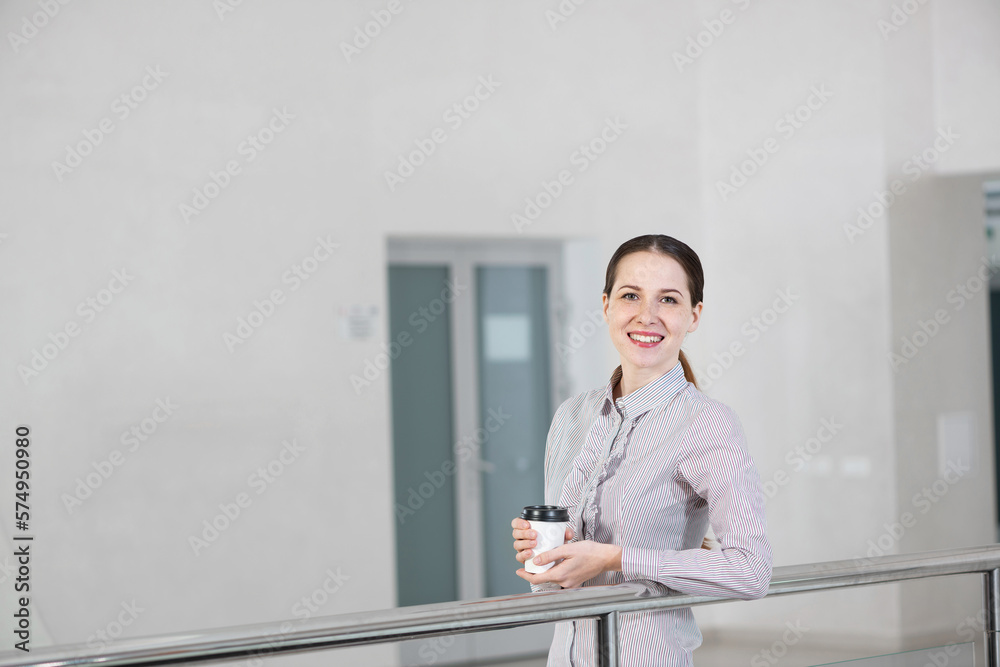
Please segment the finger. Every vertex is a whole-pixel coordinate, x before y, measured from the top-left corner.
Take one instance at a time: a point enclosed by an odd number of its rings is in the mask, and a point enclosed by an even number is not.
[[[520,568],[514,573],[518,576],[533,584],[538,584],[548,582],[547,573],[534,574],[530,573],[524,568]]]
[[[529,540],[537,538],[537,532],[533,530],[512,530],[512,537],[516,540]]]
[[[536,583],[534,580],[535,575],[529,573],[523,568],[519,568],[515,573],[516,575],[530,583]]]
[[[573,538],[575,533],[571,527],[567,526],[565,533],[565,542],[570,542]]]
[[[526,549],[532,549],[538,546],[536,540],[519,540],[512,543],[516,551],[522,551]]]
[[[542,566],[552,563],[556,563],[565,557],[557,554],[557,548],[552,550],[546,551],[536,556],[532,561],[535,565]]]
[[[539,565],[543,565],[556,562],[573,556],[576,552],[576,543],[564,545],[544,552],[537,557],[539,560],[534,562]]]
[[[523,563],[530,559],[533,555],[533,551],[529,550],[522,550],[515,555],[515,559],[520,562]]]
[[[578,585],[575,581],[576,576],[570,561],[565,560],[556,563],[542,574],[536,576],[539,578],[531,583],[537,583],[550,582],[558,584],[561,588],[571,588]]]
[[[549,577],[549,571],[543,572],[545,573],[533,574],[528,572],[523,567],[515,572],[516,575],[534,585],[549,583],[555,581]]]
[[[511,526],[515,529],[522,529],[522,530],[530,528],[530,524],[528,521],[518,517],[512,519]]]
[[[566,561],[557,563],[547,570],[541,573],[532,575],[525,570],[528,575],[521,577],[533,584],[555,583],[563,588],[567,588],[572,587],[573,578],[572,571],[567,572],[568,565]]]

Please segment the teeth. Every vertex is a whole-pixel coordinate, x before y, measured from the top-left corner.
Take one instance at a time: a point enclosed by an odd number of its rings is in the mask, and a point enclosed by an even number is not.
[[[640,342],[651,343],[658,342],[664,338],[661,336],[644,336],[636,334],[628,334],[632,339]]]

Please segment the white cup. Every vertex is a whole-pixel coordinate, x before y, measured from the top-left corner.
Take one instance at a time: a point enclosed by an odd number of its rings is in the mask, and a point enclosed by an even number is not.
[[[555,564],[537,565],[532,562],[534,558],[540,554],[563,545],[565,541],[565,533],[569,518],[567,509],[557,506],[537,505],[525,507],[521,514],[521,518],[528,520],[531,528],[537,533],[537,545],[533,550],[532,558],[524,563],[525,571],[534,574],[543,573]]]

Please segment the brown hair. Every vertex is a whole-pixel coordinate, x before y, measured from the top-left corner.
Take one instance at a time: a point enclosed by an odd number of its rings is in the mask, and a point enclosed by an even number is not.
[[[647,251],[659,253],[675,259],[683,268],[687,277],[692,307],[703,301],[704,273],[699,257],[691,248],[682,242],[669,236],[657,234],[638,236],[623,243],[612,256],[607,268],[605,285],[603,293],[610,298],[620,261],[626,256],[636,252]],[[683,352],[679,351],[679,359],[686,379],[697,387],[696,378]]]

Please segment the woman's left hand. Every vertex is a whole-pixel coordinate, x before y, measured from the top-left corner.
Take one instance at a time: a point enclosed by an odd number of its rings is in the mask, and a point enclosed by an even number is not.
[[[533,584],[552,582],[564,588],[575,588],[605,571],[621,571],[621,548],[615,545],[587,540],[572,542],[535,556],[532,560],[538,565],[556,562],[554,566],[541,574],[532,574],[521,568],[515,572],[518,576]]]

